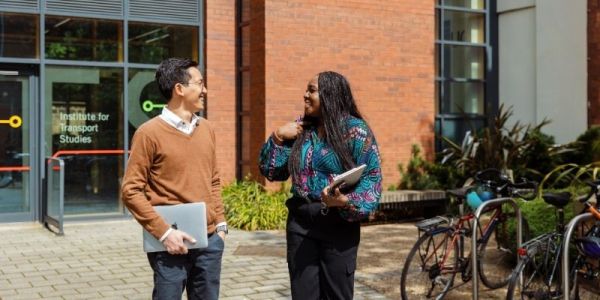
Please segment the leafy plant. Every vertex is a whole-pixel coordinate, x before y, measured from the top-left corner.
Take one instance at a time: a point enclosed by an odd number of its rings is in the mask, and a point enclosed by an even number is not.
[[[575,151],[566,155],[565,161],[568,162],[583,165],[591,163],[595,161],[600,161],[600,126],[592,126],[579,136],[574,143]]]
[[[552,165],[556,155],[570,151],[567,146],[550,146],[554,139],[541,133],[541,128],[549,123],[548,119],[535,126],[522,124],[518,121],[508,128],[508,121],[513,113],[511,108],[506,109],[501,105],[496,117],[490,121],[491,125],[479,131],[472,131],[461,146],[446,137],[441,137],[449,147],[444,149],[442,163],[447,162],[456,167],[458,174],[464,179],[481,170],[489,168],[496,168],[502,170],[512,170],[514,177],[527,177],[531,179],[540,179],[542,173],[536,170],[542,167],[547,168],[546,164]]]
[[[289,185],[284,184],[279,191],[273,192],[269,192],[260,184],[247,178],[242,181],[237,181],[223,188],[222,196],[225,208],[226,218],[229,225],[235,228],[247,230],[263,230],[280,229],[284,228],[287,215],[287,209],[284,202],[290,197],[289,189]]]
[[[411,157],[405,168],[402,163],[398,163],[398,168],[401,175],[401,180],[397,188],[400,189],[423,190],[430,189],[446,189],[456,187],[459,181],[452,167],[429,161],[421,156],[421,148],[416,144],[412,144]]]
[[[401,180],[399,185],[400,189],[420,190],[437,188],[439,184],[431,178],[427,171],[433,164],[426,160],[420,155],[421,150],[419,146],[413,143],[411,151],[411,157],[405,169],[402,163],[398,163],[398,168],[401,175]]]
[[[562,188],[574,185],[581,185],[586,180],[595,180],[599,177],[600,167],[600,161],[595,162],[584,165],[579,165],[575,163],[569,163],[558,166],[544,176],[544,177],[540,183],[540,192],[544,187],[553,188]]]

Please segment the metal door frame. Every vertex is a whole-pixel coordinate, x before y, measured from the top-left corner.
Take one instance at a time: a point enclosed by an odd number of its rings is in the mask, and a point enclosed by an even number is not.
[[[43,161],[39,158],[43,155],[41,146],[42,141],[43,135],[40,134],[40,115],[39,70],[38,65],[0,64],[0,72],[4,70],[4,75],[19,77],[25,77],[29,82],[29,100],[27,113],[29,114],[29,135],[28,137],[30,157],[29,164],[30,169],[29,172],[30,183],[28,189],[30,210],[27,212],[5,213],[0,212],[0,223],[13,222],[35,221],[39,219],[40,212],[42,179]]]

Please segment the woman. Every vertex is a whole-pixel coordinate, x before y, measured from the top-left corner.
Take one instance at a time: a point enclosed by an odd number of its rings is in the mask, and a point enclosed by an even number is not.
[[[288,267],[290,275],[292,299],[352,299],[358,246],[360,238],[360,220],[376,209],[381,195],[381,178],[380,159],[376,142],[373,134],[357,109],[349,84],[343,76],[334,72],[322,72],[309,81],[304,97],[305,109],[302,120],[286,124],[274,131],[262,148],[259,161],[261,173],[271,181],[282,181],[292,176],[292,197],[285,202],[289,211],[286,230]],[[329,185],[335,176],[361,164],[367,165],[356,186],[336,188],[330,194]]]

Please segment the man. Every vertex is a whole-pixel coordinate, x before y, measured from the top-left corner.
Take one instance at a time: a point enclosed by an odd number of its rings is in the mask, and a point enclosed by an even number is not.
[[[189,59],[169,58],[160,63],[155,77],[161,94],[169,99],[161,114],[140,126],[134,134],[130,155],[122,186],[122,200],[142,227],[163,243],[167,251],[148,253],[148,260],[154,272],[154,280],[153,299],[181,299],[183,289],[187,290],[188,299],[218,299],[220,282],[221,262],[227,230],[221,196],[221,186],[217,166],[215,148],[216,144],[214,131],[206,119],[198,117],[195,113],[203,109],[203,102],[207,93],[202,76],[195,62]],[[205,202],[207,210],[208,247],[200,249],[188,249],[183,241],[196,242],[189,234],[172,227],[154,211],[153,205],[172,205],[199,201]]]

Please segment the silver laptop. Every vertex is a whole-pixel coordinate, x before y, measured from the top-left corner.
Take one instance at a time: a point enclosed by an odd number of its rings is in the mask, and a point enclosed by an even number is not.
[[[206,211],[206,207],[204,202],[190,203],[175,205],[153,206],[157,213],[169,224],[190,235],[197,241],[194,245],[186,241],[187,249],[204,248],[208,246],[207,228]],[[145,252],[153,252],[166,251],[166,247],[146,230],[143,230],[143,248]]]

